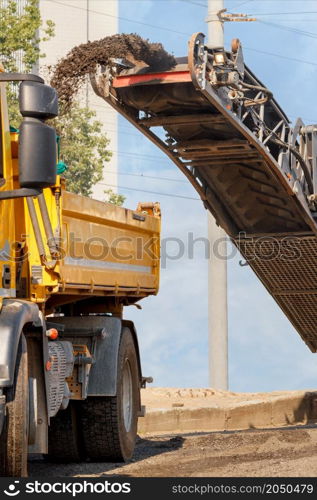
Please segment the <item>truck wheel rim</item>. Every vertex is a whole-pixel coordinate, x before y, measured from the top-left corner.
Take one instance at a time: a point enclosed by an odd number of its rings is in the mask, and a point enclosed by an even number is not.
[[[133,400],[132,402],[133,397],[132,392],[132,377],[131,372],[130,365],[128,361],[126,361],[123,372],[122,387],[122,393],[123,415],[125,428],[128,433],[131,427],[132,416]]]

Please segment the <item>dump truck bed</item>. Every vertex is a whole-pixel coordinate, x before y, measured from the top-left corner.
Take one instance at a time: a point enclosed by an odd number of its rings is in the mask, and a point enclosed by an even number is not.
[[[79,293],[86,290],[96,293],[100,292],[134,296],[147,295],[156,293],[158,288],[160,219],[141,210],[135,211],[65,192],[63,197],[62,220],[63,227],[62,238],[68,243],[60,271],[62,284],[64,289],[62,293],[68,293],[75,290]]]
[[[128,305],[158,292],[160,265],[160,208],[158,203],[140,203],[135,211],[79,195],[62,190],[59,208],[56,207],[55,198],[50,189],[45,189],[45,196],[50,218],[54,225],[55,232],[60,230],[61,240],[59,245],[60,255],[55,265],[43,265],[35,243],[34,228],[29,220],[27,228],[29,253],[28,261],[31,278],[31,291],[33,300],[46,302],[46,311],[53,311],[59,306],[89,299],[96,305],[101,300],[103,304],[114,303]],[[39,220],[40,216],[37,200],[34,201]],[[47,255],[49,250],[45,241]],[[61,214],[57,218],[56,213]]]
[[[243,256],[295,327],[310,349],[315,352],[317,348],[316,324],[317,320],[317,229],[315,219],[300,188],[296,191],[296,179],[283,165],[281,148],[273,141],[265,140],[268,134],[252,133],[253,119],[246,108],[243,115],[233,111],[232,101],[224,99],[221,88],[212,86],[202,73],[203,58],[199,59],[199,36],[191,40],[188,58],[179,59],[176,67],[169,71],[154,73],[143,69],[131,70],[113,79],[109,88],[102,76],[93,81],[94,90],[109,103],[164,152],[181,170],[198,192],[205,206],[215,217],[219,225],[223,227]],[[288,119],[275,100],[271,99],[263,109],[258,105],[256,112],[274,134],[279,133],[279,141],[289,130]],[[244,77],[249,86],[264,87],[246,67]],[[162,139],[162,129],[166,139]]]

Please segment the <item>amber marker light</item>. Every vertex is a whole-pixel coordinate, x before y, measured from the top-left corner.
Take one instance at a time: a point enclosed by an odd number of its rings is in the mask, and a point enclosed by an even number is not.
[[[52,328],[46,331],[46,336],[51,340],[56,340],[58,337],[58,330],[54,328]]]

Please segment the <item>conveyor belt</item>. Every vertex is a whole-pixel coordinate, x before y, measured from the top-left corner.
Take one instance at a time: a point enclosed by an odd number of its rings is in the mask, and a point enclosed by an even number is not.
[[[103,75],[92,79],[94,90],[168,155],[194,186],[206,207],[228,234],[246,260],[313,352],[317,351],[317,333],[315,329],[317,317],[317,227],[315,222],[314,187],[314,131],[310,135],[300,121],[293,131],[286,116],[267,90],[244,65],[241,46],[236,40],[233,53],[223,53],[227,65],[216,65],[216,53],[205,48],[202,34],[196,34],[190,41],[188,58],[179,60],[177,66],[168,72],[156,74],[143,70],[127,72],[111,80]],[[162,140],[162,129],[167,137]],[[226,79],[227,85],[221,83],[221,79]]]

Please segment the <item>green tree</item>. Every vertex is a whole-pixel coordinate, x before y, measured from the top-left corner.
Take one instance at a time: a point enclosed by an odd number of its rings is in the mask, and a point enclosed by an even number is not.
[[[4,66],[6,71],[15,72],[19,70],[18,61],[22,61],[23,71],[30,72],[41,57],[45,57],[45,54],[41,53],[39,46],[40,42],[49,40],[54,34],[54,23],[51,21],[42,22],[40,11],[38,7],[38,0],[28,0],[21,14],[19,11],[17,0],[7,0],[4,2],[0,2],[0,59]],[[21,121],[21,117],[19,113],[17,97],[17,84],[12,83],[8,88],[7,95],[8,99],[10,123],[17,128]],[[39,35],[40,28],[43,35]]]
[[[104,162],[109,161],[111,157],[111,153],[107,149],[109,142],[103,131],[101,122],[95,120],[95,112],[86,108],[82,108],[75,102],[70,110],[54,120],[54,125],[60,137],[60,160],[64,162],[68,167],[63,175],[66,179],[67,190],[87,196],[91,196],[93,186],[102,179],[102,174]]]
[[[126,199],[126,198],[124,195],[116,193],[111,189],[109,189],[104,191],[105,195],[106,193],[107,198],[105,201],[109,203],[114,204],[118,206],[122,206],[124,203]]]
[[[67,189],[76,193],[91,196],[93,185],[101,180],[104,161],[109,161],[111,154],[107,149],[109,142],[102,130],[101,123],[96,120],[94,112],[82,107],[75,103],[70,111],[65,113],[60,109],[60,116],[53,123],[61,137],[61,159],[69,166],[64,174],[67,180]],[[28,0],[22,12],[18,8],[19,0],[0,0],[0,60],[7,71],[15,72],[19,70],[18,61],[22,62],[24,72],[32,72],[39,59],[46,56],[40,51],[40,43],[48,40],[54,36],[54,23],[50,21],[42,22],[38,4],[38,0]],[[18,84],[9,84],[7,90],[10,124],[18,129],[21,121],[18,104]]]

